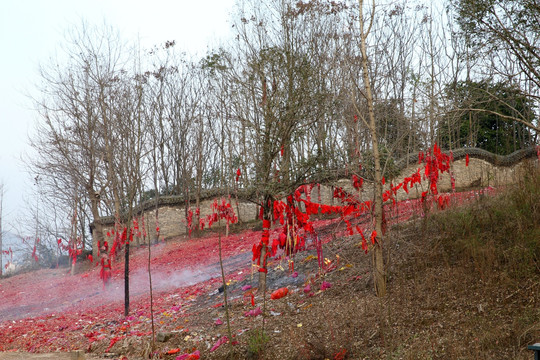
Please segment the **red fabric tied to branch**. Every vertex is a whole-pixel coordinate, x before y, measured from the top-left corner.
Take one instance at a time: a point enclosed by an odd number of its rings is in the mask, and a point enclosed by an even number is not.
[[[252,250],[253,256],[252,261],[257,261],[257,264],[260,265],[260,256],[262,248],[262,243],[257,244],[259,245],[254,244]]]
[[[269,236],[270,238],[269,232],[268,230],[264,230],[261,239],[261,243],[265,245],[268,245],[269,243]]]
[[[375,231],[373,231],[371,235],[371,241],[373,245],[376,243],[377,232]]]
[[[309,216],[300,211],[298,208],[296,208],[294,209],[294,213],[295,215],[297,220],[301,226],[309,222]]]
[[[450,204],[450,196],[448,195],[442,195],[437,198],[439,210],[440,209],[443,210],[449,206]]]
[[[426,162],[424,174],[425,176],[429,176],[429,175],[431,172],[431,164],[429,157],[426,160]]]
[[[430,185],[430,189],[433,195],[437,195],[438,193],[437,184],[436,182],[432,182]]]
[[[284,248],[286,246],[287,236],[285,233],[281,233],[278,238],[279,242],[279,244],[280,248]]]
[[[33,249],[32,256],[37,263],[38,259],[38,258],[36,254],[36,245],[34,245]]]
[[[360,234],[362,239],[362,244],[361,242],[362,249],[365,251],[366,255],[368,251],[368,247],[367,242],[362,231],[357,227],[357,231],[358,230]]]
[[[304,227],[305,232],[313,233],[315,231],[313,227],[313,223],[311,222],[309,222],[305,224]]]
[[[305,190],[303,186],[301,186],[295,191],[294,196],[294,200],[299,201],[301,200],[301,197]]]
[[[320,207],[323,214],[330,214],[334,212],[334,207],[332,206],[322,204]]]
[[[239,167],[236,172],[236,182],[238,182],[241,175],[241,172]]]
[[[274,201],[273,208],[274,221],[275,221],[279,218],[282,225],[284,224],[284,212],[286,208],[286,206],[283,202],[279,201]]]
[[[309,216],[313,214],[318,214],[319,209],[320,205],[319,204],[305,201],[306,207],[306,214]]]
[[[116,254],[116,250],[117,250],[119,244],[118,241],[115,240],[113,243],[113,246],[111,247],[110,256],[114,258]],[[106,250],[105,251],[106,253]]]
[[[298,242],[295,250],[304,249],[305,247],[305,242],[306,238],[303,236],[298,236]],[[291,264],[293,264],[292,262]]]
[[[312,184],[304,185],[305,189],[306,197],[308,201],[311,201],[311,194],[312,190],[315,185],[316,184],[310,183]]]
[[[348,220],[347,219],[343,219],[346,224],[347,228],[347,230],[349,233],[349,235],[353,235],[354,233],[353,229],[351,225],[351,222]]]
[[[412,186],[413,185],[416,183],[420,183],[421,182],[420,167],[415,174],[413,174],[411,178],[412,180],[410,185]]]
[[[125,244],[127,240],[127,229],[125,226],[121,236],[121,244]]]
[[[274,257],[276,255],[277,251],[277,249],[279,245],[280,244],[278,239],[274,239],[272,242],[271,251],[271,256]]]
[[[348,216],[354,213],[356,209],[355,206],[348,205],[350,206],[344,206],[342,209],[342,215],[344,216]]]
[[[363,179],[355,174],[352,175],[353,186],[356,190],[360,190],[360,188],[362,188],[363,183]]]

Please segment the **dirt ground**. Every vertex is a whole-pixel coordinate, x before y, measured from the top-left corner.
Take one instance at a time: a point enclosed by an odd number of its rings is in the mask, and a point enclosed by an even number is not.
[[[297,277],[292,277],[285,261],[273,261],[268,278],[269,292],[285,286],[289,289],[288,295],[278,300],[266,300],[264,331],[268,338],[262,339],[257,331],[263,327],[263,316],[249,317],[244,314],[253,309],[249,294],[257,285],[256,276],[233,283],[229,286],[231,331],[236,345],[225,344],[212,352],[208,351],[227,332],[222,294],[218,290],[194,300],[185,319],[178,321],[178,330],[170,333],[171,337],[165,342],[158,342],[163,359],[175,359],[174,355],[165,355],[168,350],[179,349],[183,354],[199,349],[204,359],[415,359],[473,359],[486,358],[511,359],[529,359],[532,355],[526,348],[540,333],[540,329],[531,328],[539,314],[540,294],[540,283],[538,278],[520,286],[497,276],[477,274],[473,269],[437,261],[439,256],[430,242],[418,236],[421,231],[420,225],[412,223],[406,226],[394,229],[388,236],[387,255],[390,265],[388,288],[388,295],[382,299],[375,297],[371,277],[371,256],[363,252],[359,246],[360,239],[353,237],[327,243],[324,247],[325,268],[321,273],[314,250],[297,254],[294,267]],[[111,352],[126,353],[129,358],[141,358],[140,346],[121,345],[112,348]],[[264,307],[262,296],[254,292],[255,307]],[[322,281],[331,284],[329,288],[321,290]],[[249,285],[253,286],[251,290],[242,291]],[[308,283],[312,291],[304,291]],[[224,323],[215,325],[218,318]]]
[[[111,302],[95,309],[67,308],[61,314],[45,315],[0,324],[0,344],[6,351],[21,350],[42,352],[81,349],[87,359],[142,359],[146,358],[175,359],[183,354],[192,354],[199,351],[202,359],[472,359],[486,358],[509,359],[531,359],[532,353],[525,346],[540,339],[540,277],[531,278],[522,283],[516,283],[495,270],[487,271],[462,262],[454,262],[445,255],[437,239],[437,230],[424,227],[420,218],[390,228],[385,241],[385,253],[388,267],[388,295],[378,299],[374,294],[371,272],[371,253],[364,254],[358,236],[343,236],[344,224],[326,221],[317,229],[324,242],[321,269],[314,245],[294,256],[294,270],[287,258],[274,259],[269,265],[266,298],[258,289],[258,273],[251,268],[250,248],[254,242],[243,237],[224,243],[226,261],[231,341],[220,344],[224,336],[229,337],[221,278],[204,276],[206,272],[220,273],[216,253],[207,259],[203,271],[186,274],[198,276],[197,280],[180,284],[175,270],[165,273],[177,286],[163,287],[155,293],[153,308],[156,341],[153,350],[149,302],[145,292],[134,298],[130,317],[121,316],[121,303]],[[183,243],[185,254],[171,244],[156,252],[162,268],[169,262],[171,269],[178,269],[188,263],[198,263],[203,253],[215,250],[215,244],[202,239],[201,242]],[[288,295],[272,301],[270,293],[287,286]]]

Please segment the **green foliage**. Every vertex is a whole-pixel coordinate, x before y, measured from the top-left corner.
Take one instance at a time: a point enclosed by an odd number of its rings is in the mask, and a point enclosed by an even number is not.
[[[149,200],[155,197],[156,195],[156,191],[155,189],[152,189],[144,191],[141,197],[140,202],[141,203],[145,201]]]
[[[219,53],[215,53],[209,54],[201,60],[200,65],[203,70],[207,70],[213,77],[218,71],[224,71],[228,68],[224,64],[223,58],[225,53],[222,49]]]
[[[399,173],[399,169],[396,165],[395,161],[390,152],[385,146],[381,146],[379,150],[380,154],[380,161],[384,171],[383,176],[388,179],[392,179],[396,177]],[[365,178],[372,180],[374,179],[375,166],[373,152],[371,151],[367,151],[362,153],[362,169],[363,173],[361,175]]]
[[[506,42],[513,41],[517,48],[514,50],[520,50],[530,51],[538,53],[538,44],[531,41],[523,41],[528,38],[532,39],[540,33],[540,24],[538,20],[540,13],[540,6],[537,0],[523,0],[519,1],[509,0],[501,0],[497,1],[489,0],[456,0],[452,2],[457,11],[456,20],[461,29],[467,36],[471,42],[480,45],[486,43],[494,48],[500,46],[501,40]]]
[[[418,132],[412,131],[413,125],[410,120],[404,113],[404,106],[403,101],[396,99],[391,99],[387,100],[381,100],[376,103],[374,109],[377,122],[377,131],[380,143],[392,148],[392,152],[395,159],[401,159],[407,155],[408,144],[417,144],[421,142],[420,137]]]
[[[248,358],[258,358],[261,354],[265,346],[269,340],[269,336],[260,329],[254,329],[250,331],[247,343],[248,347],[247,351],[248,353]]]
[[[520,89],[502,82],[493,83],[490,79],[479,81],[461,81],[446,89],[453,102],[454,112],[444,120],[439,130],[439,135],[442,147],[449,148],[451,138],[453,148],[466,147],[474,147],[481,148],[499,155],[507,155],[519,149],[533,145],[534,141],[531,132],[524,124],[509,120],[508,117],[526,119],[531,123],[534,119],[534,106],[531,101]],[[455,113],[459,114],[456,120]]]

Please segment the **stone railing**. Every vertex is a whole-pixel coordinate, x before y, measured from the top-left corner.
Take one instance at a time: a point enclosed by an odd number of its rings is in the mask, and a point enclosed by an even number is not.
[[[463,159],[468,155],[470,157],[483,160],[495,166],[501,166],[505,167],[514,166],[524,159],[529,158],[534,158],[537,154],[537,147],[533,146],[527,148],[518,150],[510,154],[504,156],[495,154],[483,149],[477,148],[460,148],[452,151],[453,156],[455,161]],[[407,158],[404,158],[396,161],[396,167],[400,170],[407,168]],[[409,165],[418,159],[419,152],[409,155]],[[444,153],[448,154],[451,152],[447,151]]]

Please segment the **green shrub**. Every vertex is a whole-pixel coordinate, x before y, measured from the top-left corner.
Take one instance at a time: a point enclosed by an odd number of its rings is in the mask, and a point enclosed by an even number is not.
[[[250,359],[255,359],[260,357],[263,351],[266,344],[269,340],[269,336],[260,329],[254,329],[250,331],[247,343],[248,347],[247,352],[247,357]]]

